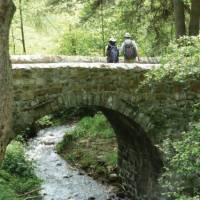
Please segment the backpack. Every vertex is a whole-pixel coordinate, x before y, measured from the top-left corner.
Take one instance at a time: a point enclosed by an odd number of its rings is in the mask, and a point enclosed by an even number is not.
[[[117,63],[119,60],[119,51],[117,47],[118,46],[110,46],[108,56],[108,62],[113,63]]]
[[[132,41],[128,41],[126,42],[125,40],[124,51],[124,55],[125,59],[129,59],[127,60],[131,59],[135,59],[137,56],[137,51],[135,46]]]

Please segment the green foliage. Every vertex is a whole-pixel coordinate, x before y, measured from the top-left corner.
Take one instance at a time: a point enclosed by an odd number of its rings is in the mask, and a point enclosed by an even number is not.
[[[105,179],[104,181],[109,182],[109,173],[116,173],[117,163],[117,145],[113,130],[111,129],[110,125],[104,116],[100,112],[93,117],[85,117],[77,123],[76,127],[70,132],[65,134],[62,142],[57,145],[57,152],[61,154],[65,159],[69,161],[74,165],[79,167],[83,169],[95,178]]]
[[[84,55],[82,56],[89,55],[99,55],[102,49],[102,43],[100,38],[95,32],[79,29],[81,28],[75,28],[74,26],[73,31],[71,27],[70,30],[65,32],[58,42],[59,44],[58,50],[60,54],[71,55]]]
[[[92,117],[85,117],[80,120],[76,125],[76,126],[71,132],[67,132],[61,142],[57,144],[57,148],[56,148],[58,153],[61,153],[65,147],[71,143],[71,142],[80,138],[96,138],[97,136],[101,138],[112,138],[114,137],[114,133],[109,123],[105,117],[105,116],[100,113],[99,113]]]
[[[67,145],[71,144],[71,142],[75,140],[73,135],[69,133],[66,133],[63,138],[63,140],[56,145],[57,154],[58,152],[59,154],[62,153],[62,152],[65,148]],[[70,160],[72,160],[71,158]],[[73,156],[72,157],[73,159]]]
[[[77,125],[71,134],[76,138],[82,137],[86,137],[90,136],[96,138],[94,137],[98,136],[102,138],[110,138],[114,137],[114,133],[109,123],[105,117],[105,116],[100,113],[99,113],[92,117],[86,117],[81,120],[77,123]]]
[[[33,196],[37,197],[33,199],[37,200],[41,200],[41,199],[37,193],[37,190],[40,186],[41,181],[36,177],[28,177],[30,176],[25,177],[17,176],[9,173],[5,170],[0,170],[0,200],[21,200],[27,198],[25,197],[30,197],[30,199]],[[32,192],[32,193],[28,195],[25,194],[29,192]],[[31,191],[35,190],[35,192],[33,192]]]
[[[117,166],[117,157],[118,159],[116,151],[112,152],[109,152],[105,154],[105,158],[106,164],[107,162],[109,166]]]
[[[179,197],[177,197],[176,200],[199,200],[200,198],[200,196],[193,197],[181,196]]]
[[[139,0],[123,0],[115,1],[117,0],[107,1],[103,1],[103,13],[104,21],[105,39],[113,35],[118,39],[119,43],[121,43],[125,32],[130,32],[133,37],[139,45],[140,54],[143,55],[153,56],[158,55],[165,49],[171,39],[174,38],[174,28],[172,24],[173,16],[173,10],[172,1],[166,0],[159,1]],[[81,21],[86,21],[89,27],[94,27],[98,30],[100,30],[101,21],[101,7],[99,4],[100,1],[92,0],[85,3],[83,10],[81,13]]]
[[[186,37],[181,39],[176,42],[172,43],[168,49],[167,54],[163,56],[162,61],[163,65],[161,67],[153,69],[149,71],[145,74],[145,79],[139,86],[137,90],[138,96],[141,96],[141,93],[151,96],[155,97],[159,102],[152,105],[148,107],[146,101],[140,103],[140,112],[144,112],[149,118],[150,123],[149,133],[153,139],[154,136],[156,142],[160,142],[159,139],[163,139],[165,137],[169,137],[178,132],[187,130],[189,122],[197,121],[200,117],[200,105],[197,98],[195,97],[197,93],[194,89],[198,91],[198,87],[200,78],[200,61],[199,63],[200,51],[199,47],[200,41],[200,37]],[[181,100],[188,97],[192,92],[192,99],[183,104]],[[165,104],[164,106],[162,99],[164,100]],[[149,102],[150,105],[153,102]],[[187,43],[187,46],[184,45]],[[168,104],[166,105],[166,101]]]
[[[3,164],[3,168],[11,174],[24,177],[29,176],[31,177],[33,174],[33,170],[32,166],[30,162],[26,160],[24,150],[22,143],[15,141],[8,145],[5,157]]]
[[[199,76],[200,78],[200,36],[196,36],[198,37],[184,37],[179,39],[179,40],[172,42],[171,43],[168,48],[166,53],[163,56],[161,61],[163,65],[159,68],[154,70],[152,70],[146,74],[146,78],[142,85],[142,87],[146,85],[153,89],[153,87],[155,87],[159,84],[165,80],[172,81],[180,84],[184,84],[187,85],[187,81],[193,80],[192,79],[192,77],[197,80]]]
[[[5,174],[7,173],[1,170],[0,173],[0,200],[21,200],[21,198],[17,197],[17,196],[14,190],[8,185],[8,181],[4,180],[4,177],[2,177],[2,174],[6,175]],[[5,176],[8,178],[7,176],[10,176],[8,175]]]
[[[24,178],[18,177],[17,177],[11,181],[13,182],[11,183],[10,184],[13,189],[14,189],[17,194],[25,194],[27,192],[32,191],[36,189],[38,189],[39,192],[41,181],[42,180],[40,180],[35,176],[28,176],[26,177],[22,177]],[[34,194],[37,194],[38,198],[36,199],[40,199],[39,194],[38,196],[37,191],[35,191]],[[31,195],[33,195],[32,193]]]
[[[189,131],[182,133],[181,138],[172,141],[168,139],[164,142],[163,149],[166,158],[165,169],[166,170],[162,176],[161,181],[162,186],[163,184],[164,190],[164,194],[170,198],[185,199],[198,199],[197,195],[200,195],[200,153],[199,155],[200,149],[200,123],[196,124],[192,124]]]
[[[39,200],[41,199],[38,195],[37,190],[40,186],[41,181],[36,177],[33,171],[33,163],[32,163],[25,158],[24,147],[24,146],[21,142],[17,141],[13,141],[8,145],[2,169],[0,171],[0,200],[21,200],[27,198],[31,198],[34,196],[38,196],[34,198],[35,200]],[[30,194],[28,193],[31,192]]]
[[[60,53],[70,55],[102,55],[102,51],[111,35],[118,39],[118,46],[122,43],[123,37],[125,32],[130,32],[139,45],[140,54],[152,56],[160,54],[166,47],[171,39],[174,38],[173,13],[172,1],[166,0],[159,1],[137,0],[102,0],[92,0],[88,1],[78,0],[67,1],[63,0],[45,0],[37,1],[30,0],[28,1],[22,1],[23,5],[24,28],[25,36],[25,41],[28,54],[39,53],[52,54],[56,54]],[[11,38],[10,42],[11,52],[17,54],[22,54],[22,49],[20,28],[19,10],[17,9],[13,22],[11,30]],[[18,8],[18,1],[16,0],[15,2]],[[102,19],[103,21],[103,28],[102,25]],[[71,29],[65,27],[71,27]]]
[[[167,106],[162,104],[154,105],[145,110],[154,126],[150,131],[151,135],[162,134],[162,139],[165,137],[171,138],[164,142],[163,151],[165,153],[164,158],[166,158],[165,165],[166,170],[163,175],[160,184],[164,187],[163,195],[169,199],[177,199],[181,200],[190,199],[199,199],[200,189],[200,173],[199,175],[200,161],[199,153],[200,151],[200,129],[198,124],[191,125],[199,121],[200,115],[200,105],[198,101],[194,96],[191,101],[187,101],[187,104],[182,104],[177,101],[172,99],[171,104]],[[198,89],[198,81],[200,78],[200,36],[195,37],[184,37],[170,44],[165,55],[162,57],[162,67],[152,70],[147,73],[144,81],[140,86],[137,92],[146,92],[152,95],[158,95],[162,96],[163,93],[171,92],[175,90],[181,88],[181,91],[187,95],[187,91],[193,91],[191,87],[197,85]],[[185,130],[180,137],[176,135]],[[163,85],[168,85],[164,89]],[[178,95],[183,93],[178,91]],[[165,94],[162,98],[166,98]],[[176,138],[174,137],[173,132],[176,136]]]
[[[51,115],[45,115],[45,116],[36,121],[36,124],[40,127],[44,127],[42,128],[46,127],[49,127],[54,125],[53,118]]]

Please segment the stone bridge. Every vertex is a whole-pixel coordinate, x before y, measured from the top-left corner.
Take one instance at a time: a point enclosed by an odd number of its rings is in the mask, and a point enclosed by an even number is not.
[[[22,130],[43,116],[52,113],[68,108],[75,107],[94,107],[103,112],[110,122],[115,131],[118,143],[118,163],[124,188],[132,198],[137,200],[141,199],[156,200],[159,195],[159,189],[157,184],[157,180],[162,168],[162,161],[160,153],[154,145],[157,137],[156,132],[163,133],[172,134],[178,130],[184,129],[188,120],[181,116],[183,112],[182,107],[190,103],[194,103],[192,95],[199,98],[199,88],[192,90],[193,84],[190,92],[186,93],[179,85],[170,82],[162,83],[154,90],[147,88],[142,89],[138,92],[139,85],[143,82],[146,73],[154,68],[158,68],[159,64],[126,64],[122,63],[116,64],[77,62],[36,64],[29,62],[32,64],[13,64],[14,113],[14,130],[18,131]],[[177,127],[177,120],[184,119],[181,127]],[[176,115],[170,114],[171,111],[176,111]],[[159,128],[164,126],[164,130]],[[177,112],[179,117],[173,117],[177,115]]]

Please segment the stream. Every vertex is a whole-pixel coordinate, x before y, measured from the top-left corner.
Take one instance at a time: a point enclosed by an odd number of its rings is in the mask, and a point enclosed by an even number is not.
[[[58,127],[53,127],[42,130],[38,132],[37,137],[30,139],[26,151],[27,157],[35,162],[35,172],[38,177],[43,181],[42,184],[40,193],[44,200],[102,200],[121,199],[110,193],[111,189],[107,186],[105,186],[97,182],[85,174],[76,169],[71,166],[56,153],[55,148],[56,144],[61,141],[66,131],[70,131],[74,126],[60,126]]]

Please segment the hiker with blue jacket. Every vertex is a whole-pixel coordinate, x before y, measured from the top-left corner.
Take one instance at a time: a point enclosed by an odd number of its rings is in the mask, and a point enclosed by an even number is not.
[[[112,37],[109,39],[109,41],[108,45],[106,49],[107,62],[110,63],[118,63],[119,61],[119,49],[117,47],[116,43],[116,39]]]
[[[128,33],[126,33],[124,37],[124,41],[121,46],[120,51],[124,57],[124,62],[127,63],[131,63],[135,62],[137,56],[139,62],[140,60],[138,50],[138,49],[137,45],[135,41],[131,39],[131,35]]]

